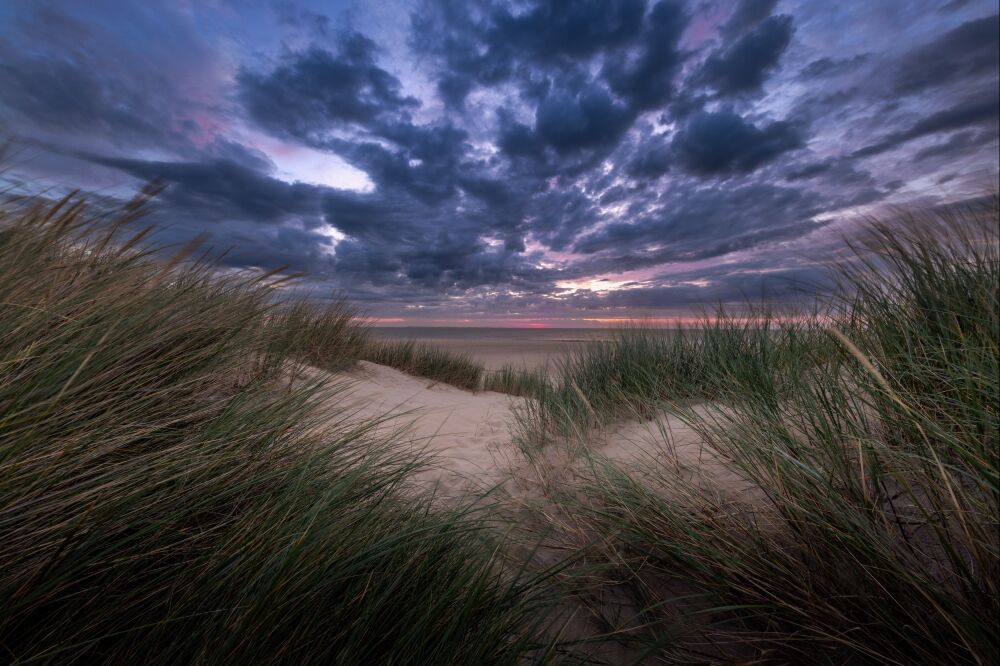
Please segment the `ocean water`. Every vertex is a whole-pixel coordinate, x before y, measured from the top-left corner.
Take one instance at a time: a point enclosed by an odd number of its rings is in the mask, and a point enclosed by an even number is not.
[[[617,334],[614,329],[550,328],[527,329],[521,328],[440,327],[379,327],[373,329],[374,334],[381,339],[392,340],[412,340],[441,347],[453,352],[468,354],[488,368],[493,369],[509,364],[530,368],[542,367],[571,351],[591,342],[608,339]]]

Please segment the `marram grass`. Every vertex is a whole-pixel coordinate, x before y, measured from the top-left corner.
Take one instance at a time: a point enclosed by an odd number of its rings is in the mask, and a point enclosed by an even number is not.
[[[424,462],[403,454],[367,423],[350,422],[312,406],[333,404],[344,388],[318,382],[289,388],[283,370],[292,361],[338,368],[355,356],[365,337],[345,304],[318,311],[299,305],[275,306],[265,279],[217,276],[210,267],[178,257],[163,263],[139,248],[143,231],[131,231],[145,204],[143,198],[129,205],[111,226],[89,224],[81,201],[69,198],[54,204],[42,202],[0,220],[0,662],[21,663],[520,663],[538,652],[544,614],[538,584],[503,572],[502,549],[483,516],[469,507],[432,508],[432,498],[408,487],[407,477]]]
[[[468,355],[454,353],[444,349],[407,340],[401,341],[391,341],[372,339],[366,345],[360,354],[363,359],[377,364],[389,366],[406,373],[472,391],[480,389],[484,370],[482,366],[477,363]]]
[[[890,225],[874,223],[839,270],[842,285],[823,318],[782,321],[763,315],[752,329],[725,314],[706,323],[697,340],[656,343],[640,332],[579,355],[566,364],[560,384],[578,387],[522,416],[523,435],[535,446],[563,444],[636,401],[650,401],[680,416],[751,490],[749,494],[679,474],[667,434],[657,459],[637,472],[592,455],[581,482],[559,498],[563,511],[598,535],[606,565],[584,594],[599,595],[605,580],[627,590],[635,614],[622,628],[610,614],[603,618],[617,639],[649,657],[668,662],[815,663],[996,663],[1000,655],[1000,534],[998,469],[1000,374],[998,367],[1000,256],[996,199],[980,206],[929,214]],[[598,370],[613,380],[602,386],[587,381]],[[644,355],[642,365],[630,360],[637,349]]]

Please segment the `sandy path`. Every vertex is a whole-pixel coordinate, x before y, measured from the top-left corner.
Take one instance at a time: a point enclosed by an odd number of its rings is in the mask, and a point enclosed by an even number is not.
[[[347,412],[358,422],[382,418],[381,430],[395,433],[399,439],[435,457],[436,465],[414,476],[419,483],[435,485],[442,496],[456,496],[504,485],[506,491],[526,499],[548,494],[553,485],[572,484],[582,457],[561,447],[550,447],[533,461],[527,461],[511,440],[510,429],[514,422],[514,409],[526,399],[488,391],[474,393],[423,378],[411,376],[388,367],[362,361],[351,371],[339,374],[351,384],[345,395],[337,396],[336,414]],[[662,414],[653,420],[625,421],[612,425],[588,443],[590,451],[638,471],[655,466],[671,467],[690,480],[702,479],[741,493],[745,486],[712,451],[705,448],[700,437],[675,414]]]
[[[338,397],[337,411],[346,409],[356,421],[384,418],[380,430],[395,432],[402,441],[433,456],[437,462],[433,469],[425,470],[414,476],[419,483],[436,486],[442,496],[454,496],[483,490],[505,481],[512,466],[518,464],[514,449],[510,444],[509,427],[513,420],[512,407],[523,399],[487,391],[473,393],[426,379],[408,375],[388,367],[361,361],[356,368],[341,375],[351,383],[345,397]]]

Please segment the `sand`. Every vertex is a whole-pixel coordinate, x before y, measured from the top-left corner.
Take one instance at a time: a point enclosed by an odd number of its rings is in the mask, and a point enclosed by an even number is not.
[[[434,486],[442,497],[457,497],[502,487],[504,494],[525,498],[545,495],[553,484],[571,483],[581,453],[551,447],[529,462],[512,441],[515,413],[526,399],[489,391],[471,392],[423,378],[411,376],[388,367],[362,361],[351,371],[337,376],[351,385],[345,395],[337,397],[331,413],[342,414],[345,408],[358,423],[383,418],[379,428],[390,432],[414,449],[432,455],[436,464],[414,476],[417,483]],[[664,413],[651,420],[620,422],[597,434],[589,444],[588,451],[637,469],[666,463],[688,478],[702,477],[742,494],[747,487],[702,442],[700,437],[675,414]]]
[[[347,410],[358,422],[382,418],[381,429],[392,432],[413,448],[431,455],[437,460],[433,468],[418,473],[414,479],[421,484],[435,486],[443,496],[456,496],[487,489],[506,480],[512,468],[518,464],[514,447],[510,443],[509,428],[513,421],[513,410],[523,399],[488,391],[474,393],[422,378],[414,377],[388,367],[362,361],[350,372],[342,373],[339,378],[351,383],[345,398],[337,397],[337,411]]]

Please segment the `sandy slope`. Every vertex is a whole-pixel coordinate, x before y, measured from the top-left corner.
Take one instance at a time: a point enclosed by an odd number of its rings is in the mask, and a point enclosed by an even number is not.
[[[579,455],[556,448],[542,452],[535,460],[528,462],[512,442],[510,430],[514,422],[514,411],[525,399],[487,391],[474,393],[422,378],[410,376],[392,368],[362,361],[352,370],[339,376],[351,384],[345,395],[338,396],[335,411],[341,419],[345,408],[357,422],[383,418],[381,428],[397,432],[404,442],[435,457],[435,467],[416,475],[419,482],[435,485],[444,496],[455,496],[504,484],[507,491],[519,496],[545,494],[546,486],[572,482]],[[662,414],[653,420],[625,421],[614,425],[588,443],[593,452],[636,469],[667,464],[689,479],[708,479],[739,494],[747,489],[745,483],[735,476],[676,414]]]
[[[342,415],[345,407],[358,422],[383,418],[381,428],[397,432],[403,441],[434,456],[437,464],[416,476],[419,482],[435,485],[444,497],[486,490],[503,483],[505,491],[523,498],[544,496],[554,485],[573,484],[580,455],[555,446],[528,462],[512,442],[510,430],[514,423],[514,411],[525,399],[487,391],[474,393],[422,378],[410,376],[388,367],[362,361],[351,371],[340,375],[351,384],[345,396],[338,396],[335,412]],[[677,415],[663,414],[653,420],[620,422],[589,442],[591,451],[633,468],[668,465],[690,480],[706,480],[740,494],[746,490],[746,484],[728,470]]]
[[[401,439],[434,456],[438,462],[434,469],[424,471],[416,476],[421,483],[434,484],[445,497],[488,488],[505,480],[512,465],[517,464],[508,429],[513,420],[512,409],[522,399],[487,391],[473,393],[403,373],[388,367],[362,361],[355,369],[342,375],[351,383],[346,399],[338,399],[338,410],[346,408],[358,421],[388,417],[380,427],[399,432]]]
[[[677,414],[661,413],[654,419],[643,421],[626,421],[613,425],[600,437],[595,447],[598,453],[635,471],[641,475],[644,470],[659,468],[671,469],[689,484],[711,489],[715,492],[732,500],[749,501],[765,501],[758,488],[738,474]],[[704,404],[693,408],[703,417],[707,411]]]

